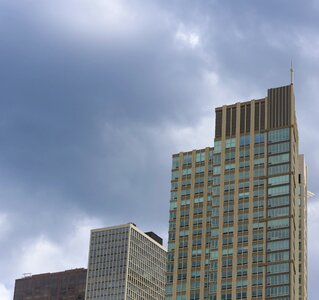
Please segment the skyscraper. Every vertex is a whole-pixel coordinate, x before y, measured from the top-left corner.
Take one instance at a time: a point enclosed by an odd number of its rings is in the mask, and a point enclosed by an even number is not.
[[[197,173],[196,153],[204,151],[200,150],[173,156],[173,161],[168,256],[167,299],[215,299],[276,299],[280,300],[297,299],[307,300],[307,173],[303,155],[299,154],[299,142],[293,85],[286,86],[269,89],[266,98],[216,108],[216,118],[214,146],[212,151],[206,150],[204,162],[205,170],[203,174]],[[201,265],[195,265],[197,250],[200,246],[193,241],[202,240]],[[199,198],[203,199],[203,208],[195,218],[194,212],[195,202]],[[194,219],[203,218],[201,234],[194,232]],[[183,240],[187,240],[187,255],[183,247]],[[201,272],[198,278],[192,277],[199,268]],[[184,224],[188,224],[187,232],[184,232]],[[202,184],[198,190],[198,182]]]
[[[166,260],[167,251],[161,244],[162,239],[152,232],[145,233],[139,230],[133,223],[123,225],[105,228],[95,229],[91,231],[86,294],[86,300],[92,300],[103,299],[128,300],[139,299],[156,300],[165,299],[165,282]]]

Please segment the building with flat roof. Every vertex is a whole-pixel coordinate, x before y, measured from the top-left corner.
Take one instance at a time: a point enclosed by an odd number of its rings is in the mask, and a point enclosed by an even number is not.
[[[167,250],[159,243],[162,239],[153,233],[147,234],[137,228],[134,223],[105,228],[95,229],[91,231],[86,292],[86,300],[108,299],[121,300],[131,300],[135,299],[144,300],[156,300],[165,299],[166,262]]]
[[[214,147],[186,152],[173,155],[170,208],[166,300],[208,299],[213,300],[248,299],[270,299],[283,300],[294,299],[307,300],[307,170],[303,154],[299,154],[299,140],[295,107],[294,86],[290,85],[269,89],[265,98],[216,108],[216,118]]]
[[[76,269],[53,273],[49,273],[25,276],[24,278],[18,279],[15,281],[14,300],[50,300],[54,299],[69,300],[84,300],[85,296],[85,291],[87,271],[86,269],[80,268],[81,269]]]

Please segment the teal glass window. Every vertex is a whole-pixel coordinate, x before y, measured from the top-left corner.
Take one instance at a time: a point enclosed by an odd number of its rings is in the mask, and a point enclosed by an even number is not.
[[[183,159],[183,164],[191,164],[192,162],[192,154],[184,154]]]
[[[254,140],[255,144],[264,143],[264,134],[262,133],[258,134],[255,134]]]
[[[289,284],[289,275],[287,274],[281,274],[279,275],[267,276],[267,284],[270,285],[278,285]]]
[[[282,252],[278,252],[268,253],[267,256],[267,262],[280,262],[289,260],[289,251],[286,251]]]
[[[270,177],[268,180],[268,185],[278,185],[285,184],[289,183],[290,176],[288,175],[281,175],[283,176]]]
[[[268,217],[274,217],[285,216],[289,216],[289,207],[285,206],[287,207],[282,207],[271,209],[269,209],[267,215],[268,213]]]
[[[201,167],[196,167],[196,174],[203,173],[204,173],[205,169],[205,167],[203,166],[199,166]]]
[[[289,243],[291,241],[287,240],[281,240],[283,241],[279,241],[269,242],[267,244],[267,251],[275,251],[286,250],[290,248]]]
[[[289,153],[284,153],[286,154],[282,154],[273,156],[269,156],[268,159],[268,164],[279,164],[289,162]]]
[[[226,160],[231,160],[235,159],[235,151],[229,151],[231,152],[226,152],[225,155],[225,160],[228,161]]]
[[[196,153],[196,162],[201,162],[205,161],[205,152],[200,152]]]
[[[274,196],[280,195],[289,194],[289,185],[283,185],[285,186],[280,186],[276,187],[268,188],[268,195],[269,197]]]
[[[172,163],[172,169],[175,169],[179,167],[179,156],[175,156],[174,158],[173,156]]]
[[[215,141],[214,143],[214,147],[213,152],[216,153],[220,153],[221,151],[221,141]]]
[[[289,228],[285,228],[287,229],[283,229],[270,231],[267,232],[267,239],[270,240],[286,239],[289,238]]]
[[[219,166],[215,166],[217,167],[213,167],[213,174],[220,174],[221,170],[221,167]]]
[[[240,146],[242,146],[249,145],[250,143],[250,136],[248,135],[244,136],[241,136],[240,139]]]
[[[226,149],[231,148],[237,147],[236,146],[236,139],[234,138],[230,138],[232,139],[226,139],[226,143],[225,145]]]
[[[234,170],[235,168],[235,163],[230,163],[232,164],[227,164],[226,163],[225,168],[226,172],[228,170]]]
[[[186,168],[182,170],[182,174],[183,176],[187,175],[191,175],[192,173],[192,168]]]
[[[266,294],[268,298],[269,297],[284,296],[289,295],[289,285],[283,285],[285,286],[268,287],[267,286],[267,290]]]
[[[217,165],[221,163],[221,154],[214,154],[213,157],[213,162],[216,166],[217,163]]]
[[[282,143],[274,144],[268,146],[268,154],[277,154],[285,152],[290,152],[290,142],[286,142]]]
[[[283,196],[272,198],[268,198],[268,207],[276,207],[280,206],[289,205],[290,203],[290,198],[287,194],[287,196]]]
[[[267,222],[267,228],[269,229],[273,229],[289,227],[289,218],[282,218],[284,219],[271,220]]]
[[[275,274],[278,273],[282,273],[289,272],[289,263],[280,263],[282,264],[278,264],[268,265],[267,268],[267,273]]]
[[[288,173],[289,171],[289,164],[281,164],[283,165],[279,165],[268,167],[268,174],[269,176],[274,175],[285,173]]]
[[[264,146],[256,146],[254,149],[254,155],[263,155],[264,153]]]
[[[290,138],[290,128],[282,128],[284,129],[273,130],[268,132],[268,143],[272,143],[289,140]]]

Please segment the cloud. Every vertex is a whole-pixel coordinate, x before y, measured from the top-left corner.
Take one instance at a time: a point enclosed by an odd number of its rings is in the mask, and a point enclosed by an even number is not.
[[[1,257],[0,281],[11,290],[13,279],[25,272],[44,272],[86,264],[88,227],[112,225],[132,221],[145,230],[153,230],[164,235],[167,230],[171,153],[213,145],[214,107],[266,96],[267,88],[288,83],[291,56],[295,63],[297,111],[302,150],[305,154],[309,169],[309,190],[319,194],[315,179],[319,169],[316,152],[317,138],[313,128],[317,128],[318,106],[314,100],[318,75],[317,33],[318,23],[317,12],[311,3],[265,2],[247,1],[240,3],[213,1],[120,1],[84,0],[28,1],[0,0],[0,77],[1,102],[0,121],[0,194],[2,214],[0,218]],[[84,251],[72,257],[73,248],[80,248]],[[40,261],[52,261],[44,271]],[[308,250],[317,249],[311,242]],[[310,217],[310,228],[314,219]]]
[[[12,296],[10,290],[8,290],[0,281],[0,299],[5,300],[11,300],[12,298]]]
[[[4,238],[8,233],[10,229],[9,218],[7,214],[1,213],[0,214],[0,240]]]
[[[194,32],[185,30],[182,25],[180,27],[176,33],[175,37],[176,37],[177,40],[183,43],[183,44],[192,48],[197,48],[195,47],[199,46],[200,39],[199,35]]]

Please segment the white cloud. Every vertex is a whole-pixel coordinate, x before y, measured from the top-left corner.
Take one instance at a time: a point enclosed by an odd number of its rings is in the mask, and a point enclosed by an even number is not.
[[[6,236],[10,229],[10,225],[9,222],[8,215],[3,213],[0,213],[0,240],[4,238]]]
[[[192,30],[189,30],[185,29],[183,25],[180,25],[175,35],[176,40],[182,43],[182,44],[191,48],[195,48],[199,46],[200,42],[200,38],[199,34]]]
[[[5,285],[0,282],[0,299],[3,300],[11,300],[13,298],[9,289],[6,288]]]
[[[130,6],[130,2],[123,0],[114,0],[110,1],[98,0],[50,0],[46,1],[34,1],[32,13],[32,17],[36,16],[37,21],[50,26],[55,30],[59,30],[59,34],[66,34],[75,35],[80,38],[91,39],[102,38],[109,35],[117,35],[125,33],[129,34],[134,30],[139,23],[139,18]]]
[[[28,273],[37,274],[37,273],[61,271],[62,270],[81,267],[86,267],[89,245],[90,230],[93,228],[105,226],[101,221],[97,219],[84,217],[83,219],[73,219],[71,230],[65,232],[65,236],[61,236],[61,240],[57,241],[44,234],[27,241],[23,246],[18,265],[19,267],[19,274]]]

